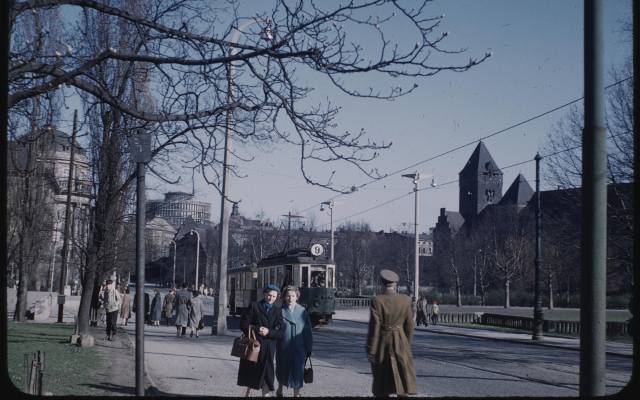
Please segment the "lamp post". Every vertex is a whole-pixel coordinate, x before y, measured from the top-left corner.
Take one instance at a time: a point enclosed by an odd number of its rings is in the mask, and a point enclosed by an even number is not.
[[[214,322],[212,325],[212,334],[220,335],[224,335],[227,329],[226,324],[227,302],[226,279],[227,274],[228,254],[229,218],[229,165],[231,156],[232,144],[231,133],[232,135],[233,115],[232,110],[230,107],[226,113],[226,121],[223,166],[220,220],[220,245],[218,271],[216,282],[216,294],[214,310]],[[232,60],[228,65],[227,79],[228,85],[227,102],[228,106],[234,103],[234,81],[235,67]],[[253,24],[263,20],[254,18],[244,23],[238,27],[231,38],[231,43],[237,43],[243,30]],[[230,52],[231,58],[238,53],[238,47],[233,47]],[[272,38],[270,30],[266,30],[265,34],[268,40]]]
[[[474,255],[474,277],[473,294],[474,298],[477,297],[477,289],[476,291],[477,283],[477,257],[478,253],[482,253],[482,249],[480,247]]]
[[[145,164],[151,160],[151,135],[149,131],[140,129],[135,136],[128,136],[129,148],[131,153],[132,159],[136,164],[136,198],[137,196],[136,208],[136,310],[144,310],[145,252],[145,239],[144,235],[145,221]],[[140,318],[136,317],[136,337],[135,342],[136,360],[135,383],[137,396],[144,396],[144,318]]]
[[[419,197],[418,192],[418,182],[420,178],[420,174],[417,170],[414,174],[404,174],[401,176],[412,179],[414,184],[415,203],[414,210],[414,223],[415,245],[415,260],[414,283],[414,301],[416,307],[417,305],[419,290],[419,260],[418,227],[418,201]]]
[[[176,285],[175,279],[176,267],[176,259],[177,249],[177,245],[176,241],[172,239],[171,242],[172,243],[174,247],[173,262],[173,268],[172,283],[172,287],[175,287]]]
[[[540,161],[542,157],[537,152],[535,158],[536,164],[536,192],[535,215],[535,246],[536,252],[535,256],[534,301],[533,324],[532,340],[541,340],[543,337],[543,321],[542,298],[541,294],[542,278],[541,267],[542,269],[541,248],[541,223],[540,190]]]
[[[195,277],[195,290],[198,290],[199,286],[198,285],[199,265],[200,242],[200,238],[199,233],[195,230],[190,230],[190,235],[196,234],[197,239],[196,254]]]
[[[335,202],[331,200],[332,201],[326,201],[321,203],[321,209],[319,210],[323,211],[324,209],[324,205],[327,205],[330,211],[330,246],[331,250],[330,255],[330,259],[333,260],[334,258],[334,238],[333,217],[333,209],[335,205]]]

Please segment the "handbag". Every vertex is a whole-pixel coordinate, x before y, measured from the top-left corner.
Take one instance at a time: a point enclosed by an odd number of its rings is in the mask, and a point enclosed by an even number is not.
[[[310,366],[308,369],[306,366],[306,359],[305,361],[305,365],[304,369],[303,378],[304,383],[313,383],[313,369],[310,355],[307,359],[308,361],[309,359]]]
[[[201,330],[204,329],[204,323],[203,319],[200,319],[197,327],[197,330]]]
[[[234,340],[231,352],[231,355],[252,362],[257,362],[260,349],[260,342],[256,339],[255,334],[251,326],[248,327],[249,334],[248,336],[243,333],[240,337],[238,337]]]

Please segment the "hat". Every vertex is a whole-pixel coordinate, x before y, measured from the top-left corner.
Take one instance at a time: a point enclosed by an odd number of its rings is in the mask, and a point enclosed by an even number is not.
[[[399,281],[399,276],[393,271],[386,269],[384,269],[380,271],[380,279],[385,283],[395,283]]]
[[[264,289],[264,291],[265,293],[271,291],[275,291],[278,293],[280,293],[280,289],[276,285],[272,284],[268,284]]]

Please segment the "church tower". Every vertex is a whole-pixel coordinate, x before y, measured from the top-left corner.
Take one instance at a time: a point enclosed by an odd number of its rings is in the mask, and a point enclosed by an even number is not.
[[[466,221],[470,221],[478,215],[483,208],[490,204],[496,204],[501,200],[502,194],[503,174],[495,162],[482,141],[480,141],[463,169],[459,172],[459,210]]]

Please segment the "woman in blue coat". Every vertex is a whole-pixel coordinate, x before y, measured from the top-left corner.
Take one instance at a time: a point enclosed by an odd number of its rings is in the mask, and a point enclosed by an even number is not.
[[[297,303],[300,293],[297,287],[288,286],[284,289],[283,294],[284,303],[282,308],[283,326],[283,337],[278,343],[276,357],[276,375],[278,382],[277,396],[282,396],[283,385],[294,389],[294,397],[299,397],[301,389],[303,385],[303,378],[304,366],[306,358],[310,356],[312,352],[312,328],[309,315],[305,308]]]

